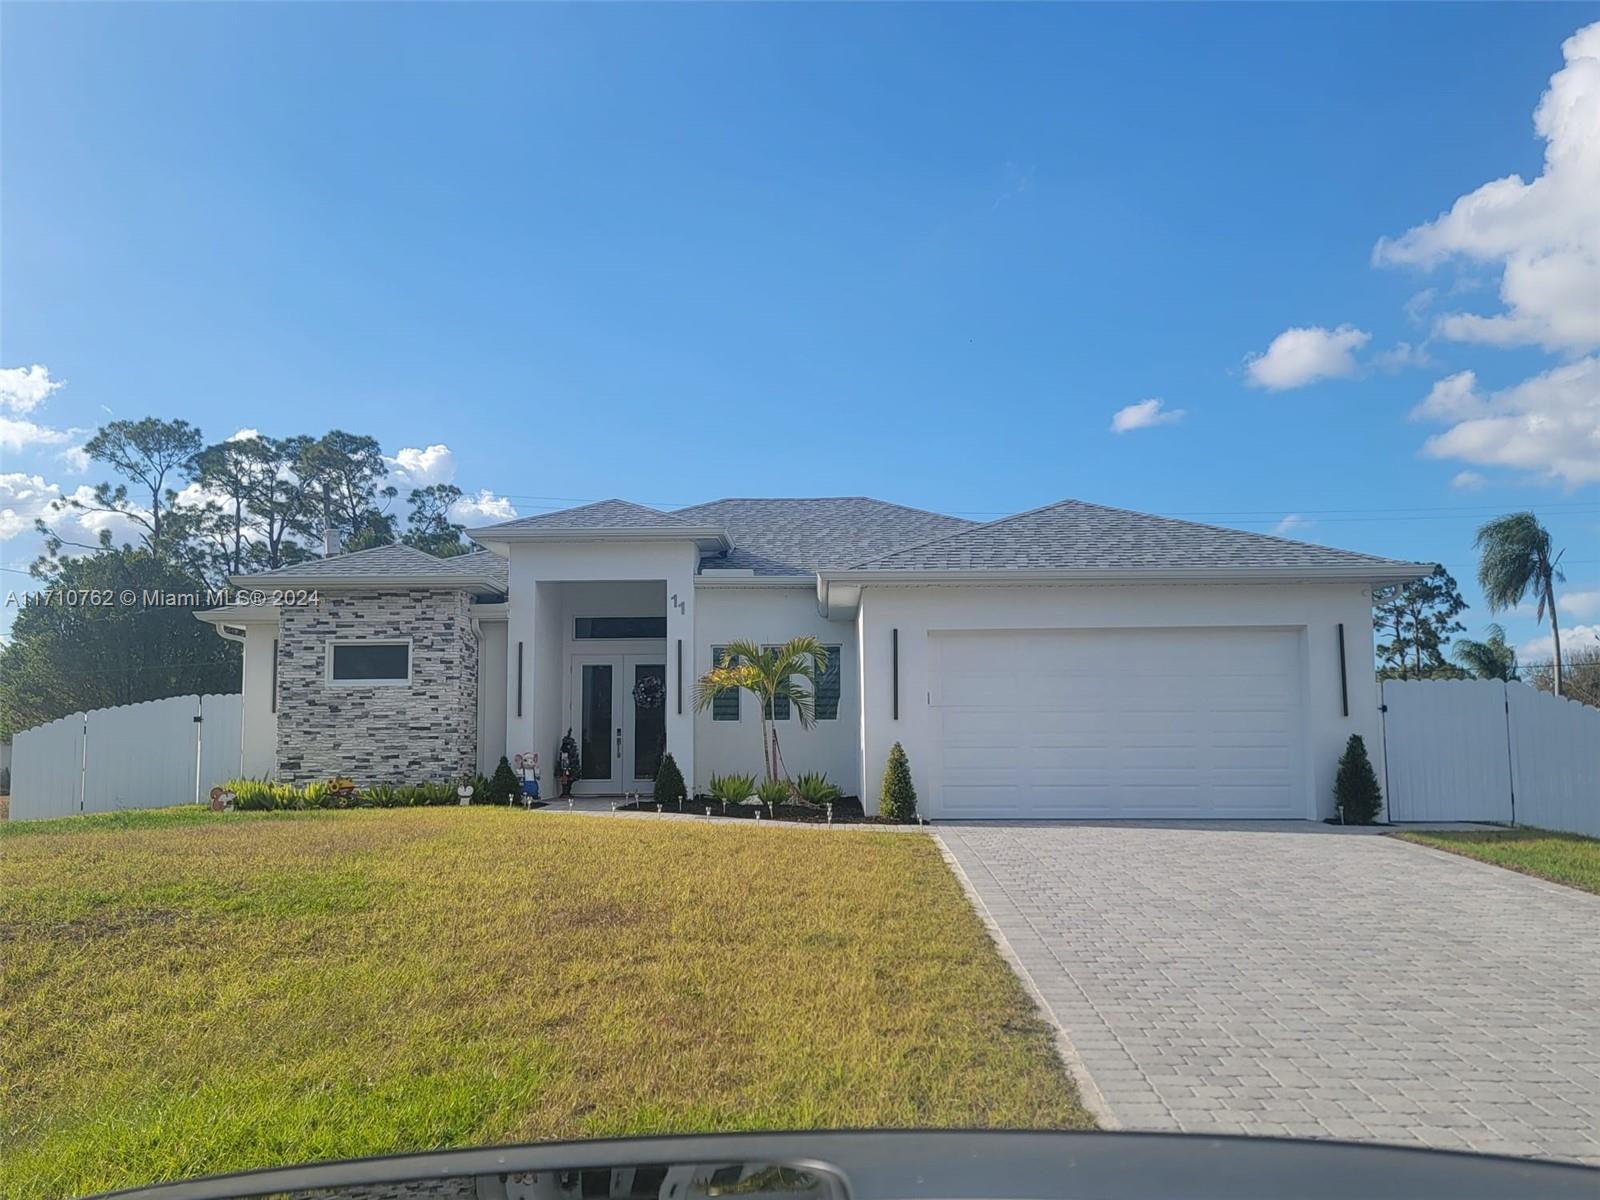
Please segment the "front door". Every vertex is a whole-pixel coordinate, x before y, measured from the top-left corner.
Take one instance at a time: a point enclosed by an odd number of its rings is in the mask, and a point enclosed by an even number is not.
[[[572,791],[580,795],[601,795],[650,790],[666,746],[666,669],[660,655],[574,654],[568,688],[568,722],[579,745],[581,771]]]

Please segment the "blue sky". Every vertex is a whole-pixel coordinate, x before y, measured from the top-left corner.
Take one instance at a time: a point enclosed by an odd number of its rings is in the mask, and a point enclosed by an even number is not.
[[[998,515],[1069,496],[1447,564],[1465,587],[1473,633],[1491,618],[1473,587],[1472,530],[1490,514],[1533,507],[1566,547],[1574,639],[1600,637],[1600,223],[1589,184],[1600,183],[1600,30],[1600,5],[975,7],[55,6],[8,4],[0,15],[4,256],[0,268],[0,549],[11,588],[37,549],[30,518],[44,496],[93,482],[71,451],[106,414],[184,416],[218,439],[244,427],[280,434],[342,427],[378,436],[408,481],[454,480],[492,514],[618,495],[669,507],[729,494],[867,494],[958,514]],[[1508,620],[1515,641],[1538,653],[1531,613]]]

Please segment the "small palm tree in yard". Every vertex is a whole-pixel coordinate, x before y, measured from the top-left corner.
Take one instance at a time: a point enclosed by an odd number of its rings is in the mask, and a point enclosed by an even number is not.
[[[694,698],[697,712],[709,708],[719,693],[731,688],[747,690],[757,697],[766,781],[775,781],[783,773],[772,714],[775,701],[785,700],[796,714],[801,728],[809,731],[815,724],[814,698],[818,677],[827,670],[828,653],[818,639],[809,636],[794,638],[780,646],[764,647],[751,640],[736,640],[727,644],[722,659],[696,681]]]
[[[1537,602],[1536,620],[1542,622],[1548,609],[1553,647],[1553,691],[1556,696],[1562,695],[1560,638],[1553,585],[1566,579],[1559,569],[1560,553],[1552,554],[1552,537],[1531,512],[1520,512],[1494,519],[1479,528],[1474,544],[1480,551],[1479,582],[1491,610],[1496,612],[1515,607],[1530,593]]]
[[[1452,653],[1457,662],[1477,679],[1510,681],[1518,679],[1517,651],[1506,642],[1505,630],[1500,625],[1492,623],[1486,627],[1486,640],[1459,639],[1452,645]]]

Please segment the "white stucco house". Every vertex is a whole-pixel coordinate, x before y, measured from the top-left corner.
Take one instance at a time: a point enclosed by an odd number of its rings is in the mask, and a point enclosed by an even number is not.
[[[436,780],[493,767],[504,753],[537,752],[548,765],[569,728],[584,752],[579,794],[647,792],[664,748],[698,790],[713,773],[760,770],[761,753],[754,699],[730,695],[697,714],[692,685],[726,641],[814,635],[837,652],[819,690],[814,730],[775,713],[788,769],[823,772],[873,811],[887,753],[896,740],[907,750],[923,813],[931,818],[1311,818],[1331,815],[1334,767],[1350,733],[1362,734],[1380,770],[1379,694],[1372,669],[1371,588],[1424,575],[1429,566],[1068,500],[984,524],[863,498],[728,499],[667,513],[616,499],[470,530],[479,552],[442,560],[402,545],[340,555],[233,581],[257,596],[201,616],[244,645],[245,773],[300,781],[344,772],[363,782]]]

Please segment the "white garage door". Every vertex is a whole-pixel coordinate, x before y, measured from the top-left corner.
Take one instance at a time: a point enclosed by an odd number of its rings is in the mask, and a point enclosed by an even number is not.
[[[1305,793],[1299,633],[1291,630],[1221,629],[1142,629],[1129,630],[1023,631],[930,634],[931,699],[941,755],[931,816],[947,818],[1303,818],[1311,811]]]

